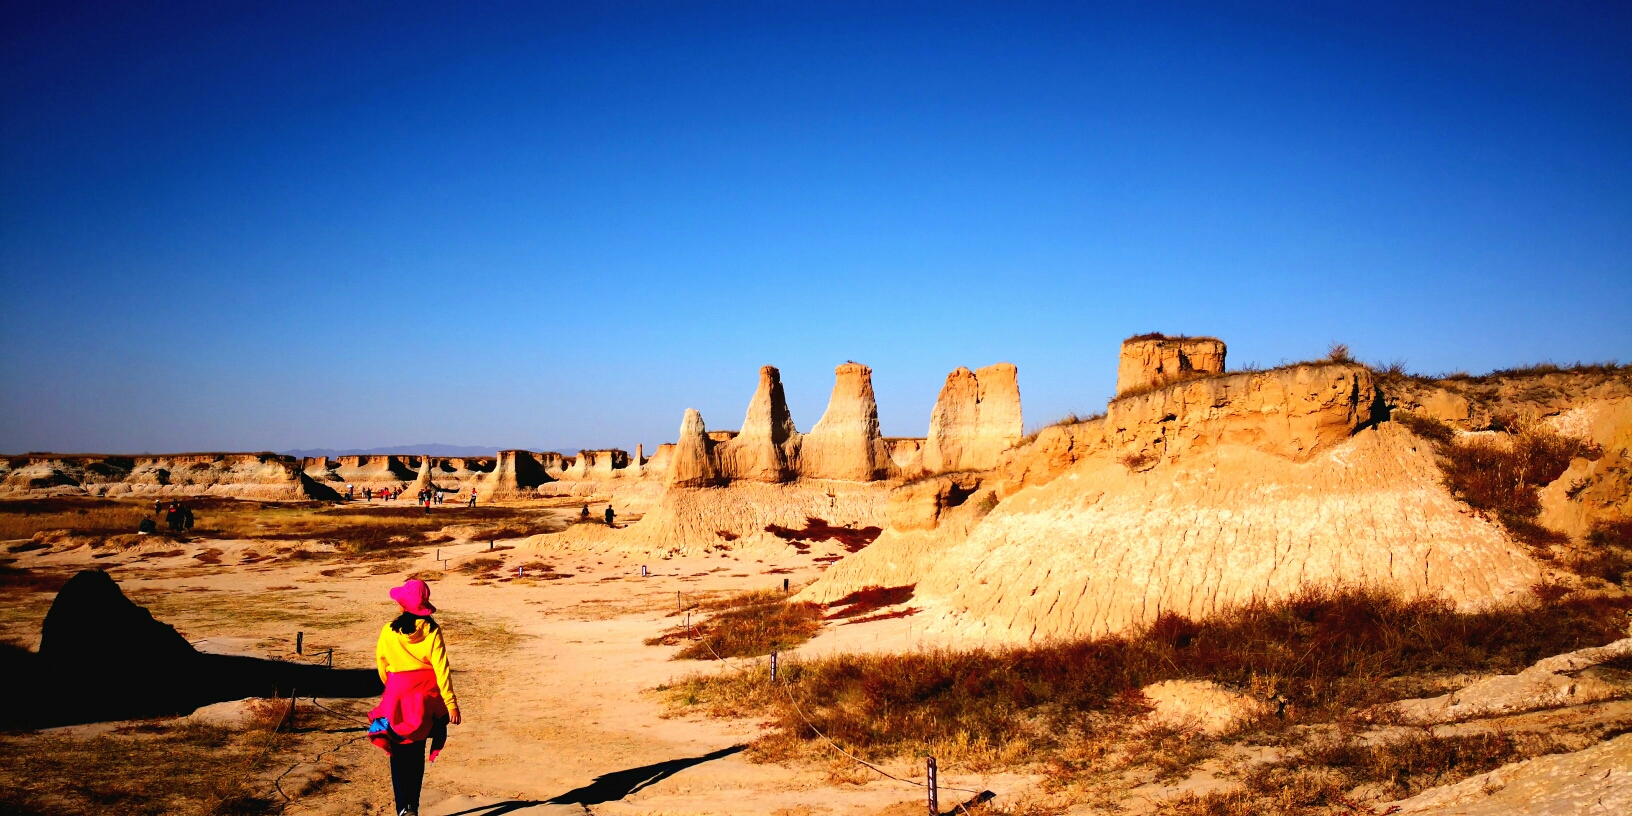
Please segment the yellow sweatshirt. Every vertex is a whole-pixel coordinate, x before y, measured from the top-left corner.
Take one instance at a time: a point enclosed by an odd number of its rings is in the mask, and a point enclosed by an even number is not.
[[[413,634],[404,635],[392,629],[388,622],[382,629],[376,647],[377,666],[382,683],[386,681],[388,673],[433,669],[442,699],[451,713],[459,710],[451,682],[451,671],[440,626],[433,630],[427,627],[426,621],[418,620]]]

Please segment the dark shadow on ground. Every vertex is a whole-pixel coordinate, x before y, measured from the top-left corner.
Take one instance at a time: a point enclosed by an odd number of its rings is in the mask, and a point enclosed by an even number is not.
[[[29,704],[0,707],[0,729],[36,728],[103,721],[181,715],[208,704],[241,698],[299,695],[303,697],[366,697],[380,694],[383,689],[375,670],[345,670],[245,657],[204,654],[194,649],[174,628],[154,619],[148,611],[130,601],[106,573],[88,569],[77,574],[63,586],[44,621],[39,653],[12,646],[0,648],[0,674],[15,691],[9,697]]]
[[[539,805],[570,805],[591,806],[619,800],[688,768],[744,751],[747,745],[737,745],[695,757],[673,760],[609,773],[595,778],[590,784],[545,800],[514,800],[476,807],[454,813],[448,816],[502,816]]]
[[[693,766],[745,751],[746,745],[736,745],[695,757],[672,760],[610,773],[597,777],[589,785],[561,794],[546,801],[547,804],[576,804],[588,806],[622,799],[631,794]]]

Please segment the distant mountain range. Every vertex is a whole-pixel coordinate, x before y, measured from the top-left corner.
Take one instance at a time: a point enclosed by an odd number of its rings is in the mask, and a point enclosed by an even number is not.
[[[283,455],[299,457],[335,457],[345,455],[377,455],[392,454],[423,455],[443,457],[460,457],[493,456],[500,448],[496,446],[463,446],[434,443],[416,445],[393,446],[364,449],[304,449],[280,451]]]

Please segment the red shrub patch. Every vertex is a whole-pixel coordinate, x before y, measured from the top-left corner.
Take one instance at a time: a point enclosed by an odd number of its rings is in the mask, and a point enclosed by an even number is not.
[[[907,602],[914,596],[915,584],[892,587],[869,586],[849,594],[826,605],[829,610],[838,607],[847,607],[826,616],[828,620],[850,618],[867,614],[882,608]]]
[[[800,553],[808,552],[808,542],[832,540],[840,544],[847,552],[857,552],[873,542],[882,532],[881,528],[874,526],[860,528],[836,527],[819,518],[807,516],[805,528],[801,530],[773,525],[767,525],[765,531],[793,544]]]

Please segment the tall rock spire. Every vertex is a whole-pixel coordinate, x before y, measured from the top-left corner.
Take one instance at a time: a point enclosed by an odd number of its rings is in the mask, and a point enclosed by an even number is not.
[[[720,478],[712,456],[712,443],[707,434],[703,419],[697,410],[688,408],[685,413],[675,448],[669,466],[669,485],[683,487],[704,487],[719,484]]]
[[[871,369],[858,363],[848,362],[837,367],[835,385],[826,411],[810,433],[803,437],[800,447],[800,472],[804,477],[864,481],[876,480],[887,477],[889,460],[879,429],[876,401],[871,382]]]
[[[717,452],[723,474],[729,478],[766,482],[782,482],[795,478],[799,436],[787,406],[778,368],[764,365],[760,370],[759,383],[739,434],[729,442],[719,446]]]

